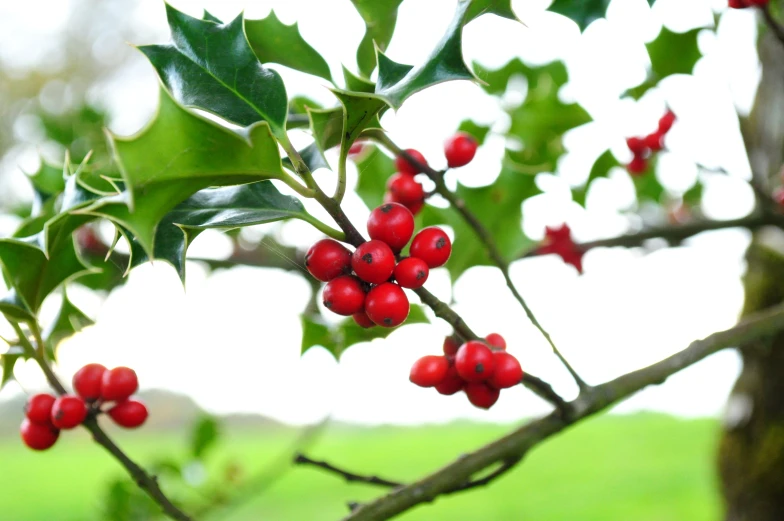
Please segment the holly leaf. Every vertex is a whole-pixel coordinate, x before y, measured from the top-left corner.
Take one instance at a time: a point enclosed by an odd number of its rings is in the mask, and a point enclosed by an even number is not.
[[[458,185],[456,193],[474,213],[490,234],[504,257],[509,260],[516,258],[535,244],[522,233],[522,202],[528,198],[540,193],[534,181],[536,176],[505,167],[494,184],[474,189]],[[455,246],[446,266],[455,282],[468,268],[479,265],[494,265],[487,253],[486,249],[474,231],[454,208],[438,208],[427,204],[422,213],[424,226],[445,224],[453,228]]]
[[[318,76],[332,82],[329,66],[323,57],[301,36],[297,23],[286,25],[279,20],[273,10],[266,18],[258,20],[245,20],[245,33],[253,51],[262,63],[277,63],[299,71]]]
[[[366,151],[359,157],[355,160],[358,171],[358,180],[355,191],[363,201],[368,208],[375,208],[383,203],[383,196],[386,190],[386,185],[387,181],[396,171],[394,160],[385,154],[377,147],[373,145],[368,145]]]
[[[568,81],[568,74],[565,64],[561,61],[555,61],[539,66],[529,66],[518,58],[514,58],[502,67],[498,69],[489,69],[476,62],[472,64],[477,77],[483,82],[483,87],[486,92],[496,95],[504,93],[507,89],[510,79],[516,76],[522,76],[526,79],[529,94],[541,90],[548,90],[553,83],[560,88]]]
[[[492,14],[515,21],[519,21],[511,6],[511,0],[473,0],[466,15],[467,23],[485,14]]]
[[[352,0],[353,5],[362,18],[366,26],[365,33],[358,47],[356,56],[359,72],[369,78],[376,66],[376,47],[383,51],[387,48],[393,34],[397,17],[397,12],[402,0]]]
[[[356,75],[344,66],[342,69],[347,92],[348,91],[371,93],[375,93],[375,83],[363,77]]]
[[[7,354],[0,355],[0,373],[2,376],[0,379],[0,391],[4,388],[7,383],[14,379],[14,368],[17,361],[21,356],[17,354]]]
[[[489,126],[480,125],[471,120],[466,119],[461,122],[458,128],[458,131],[467,133],[473,137],[481,147],[484,142],[486,137],[490,130]]]
[[[18,322],[28,322],[35,321],[36,317],[31,311],[28,306],[19,296],[18,292],[12,287],[0,300],[0,313],[2,313],[10,320]]]
[[[343,352],[351,346],[358,343],[367,342],[379,338],[385,338],[395,330],[395,328],[374,327],[366,329],[356,324],[352,318],[348,318],[335,325],[329,325],[319,316],[302,315],[301,319],[303,330],[301,349],[302,354],[306,353],[312,347],[321,346],[328,350],[338,361]],[[417,305],[412,305],[407,319],[404,324],[428,323],[429,321],[422,307]]]
[[[64,174],[62,165],[53,165],[42,160],[40,165],[37,171],[28,175],[28,178],[34,190],[34,207],[31,215],[37,215],[42,207],[48,200],[62,192],[65,187]]]
[[[656,155],[653,155],[648,161],[648,166],[646,172],[632,176],[632,180],[635,187],[638,202],[649,201],[659,204],[662,200],[665,190],[662,184],[660,183],[655,174],[656,160]]]
[[[219,424],[216,418],[208,415],[202,415],[195,423],[191,431],[191,455],[197,459],[203,459],[208,450],[215,446],[219,438]]]
[[[572,189],[573,196],[573,200],[582,206],[585,206],[587,194],[591,184],[595,179],[607,177],[610,170],[620,165],[610,150],[607,150],[595,160],[590,172],[588,178],[583,186]]]
[[[263,120],[267,122],[275,135],[285,142],[285,125],[287,114],[287,99],[284,83],[276,71],[263,67],[251,48],[245,35],[241,15],[225,25],[191,17],[166,4],[167,16],[173,39],[172,44],[143,46],[138,48],[145,54],[157,71],[163,83],[175,99],[183,105],[201,108],[239,125],[246,126]]]
[[[80,331],[84,328],[93,324],[93,320],[87,316],[70,301],[64,288],[62,292],[62,298],[60,308],[55,318],[44,332],[44,339],[48,355],[51,360],[55,360],[56,348],[60,341]]]

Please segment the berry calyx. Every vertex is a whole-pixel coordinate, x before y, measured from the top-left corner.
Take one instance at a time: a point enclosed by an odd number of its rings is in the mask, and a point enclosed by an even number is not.
[[[20,435],[25,445],[34,450],[40,451],[48,449],[52,447],[58,439],[60,431],[51,425],[47,424],[36,423],[25,417],[20,427]]]
[[[387,185],[387,189],[392,195],[396,201],[405,204],[413,204],[423,200],[425,195],[423,186],[410,175],[399,173],[389,178]]]
[[[479,341],[469,341],[462,345],[458,350],[455,359],[455,365],[458,375],[464,380],[468,382],[482,382],[488,379],[493,374],[494,368],[494,358],[493,353],[487,345]]]
[[[325,285],[322,297],[324,306],[337,314],[346,316],[355,314],[363,309],[366,294],[364,286],[360,279],[351,275],[345,275],[332,280]]]
[[[448,370],[446,375],[442,382],[436,385],[435,388],[437,392],[443,395],[453,395],[460,391],[465,387],[466,383],[458,374],[454,365],[451,365]]]
[[[635,156],[640,155],[640,156],[644,155],[647,151],[647,146],[644,139],[639,137],[630,137],[625,140],[629,149]]]
[[[370,319],[376,324],[385,327],[394,327],[404,322],[409,313],[410,307],[408,299],[405,293],[397,284],[387,282],[374,287],[369,291],[365,300],[365,311]]]
[[[507,346],[505,339],[501,335],[497,333],[490,333],[485,338],[486,342],[493,348],[496,348],[501,350],[505,350]]]
[[[87,408],[84,401],[81,397],[73,395],[65,395],[57,398],[53,405],[51,412],[51,421],[53,426],[60,429],[71,429],[81,424],[87,416]]]
[[[391,277],[395,267],[395,255],[391,248],[385,243],[379,240],[371,240],[362,244],[356,249],[351,258],[351,266],[358,277],[366,282],[374,284],[380,284],[386,281]]]
[[[74,376],[72,382],[73,388],[77,395],[88,401],[93,401],[101,398],[101,393],[102,379],[104,374],[108,369],[100,364],[93,363],[83,366]]]
[[[658,125],[658,133],[662,135],[667,133],[673,125],[676,119],[676,114],[669,109],[660,119]]]
[[[433,387],[443,382],[447,375],[450,365],[446,357],[442,356],[428,355],[419,359],[412,365],[409,378],[412,383],[421,387]]]
[[[359,312],[355,313],[352,316],[356,324],[363,328],[368,328],[375,327],[376,324],[371,320],[363,310]]]
[[[45,425],[50,424],[51,411],[56,399],[52,394],[37,394],[30,397],[27,402],[24,410],[26,418],[35,423]]]
[[[429,269],[426,263],[421,259],[413,257],[409,257],[400,261],[394,269],[394,276],[399,285],[405,288],[414,289],[422,287],[428,278],[429,273]]]
[[[443,351],[445,355],[450,356],[455,356],[461,344],[458,339],[454,336],[449,336],[445,338],[443,345]]]
[[[108,414],[119,426],[127,428],[136,428],[142,425],[146,420],[148,416],[148,411],[145,405],[139,401],[131,399],[120,402],[110,409],[109,408]]]
[[[471,135],[464,132],[458,132],[445,142],[444,150],[447,163],[450,168],[454,168],[461,167],[471,162],[475,155],[478,145],[476,139]]]
[[[410,256],[421,259],[432,269],[444,265],[450,257],[452,249],[451,241],[445,232],[441,229],[437,227],[430,227],[422,229],[414,238],[410,248]]]
[[[648,167],[648,161],[643,156],[635,155],[630,163],[627,164],[627,170],[630,174],[635,176],[639,176],[643,174],[647,171]]]
[[[396,202],[392,202],[381,205],[372,211],[367,223],[367,230],[372,240],[379,240],[387,244],[393,252],[400,252],[410,240],[413,234],[414,228],[414,218],[412,212],[404,205]]]
[[[128,398],[138,390],[138,379],[135,371],[127,367],[117,367],[104,373],[102,380],[101,397],[106,401],[121,401]]]
[[[420,169],[410,162],[404,157],[401,155],[396,157],[395,164],[397,171],[401,173],[413,176],[420,173]],[[423,165],[427,165],[427,162],[424,156],[418,151],[414,149],[406,149],[405,152],[414,159]]]
[[[351,253],[348,249],[338,242],[332,239],[322,239],[314,244],[308,251],[305,257],[305,265],[311,275],[318,280],[327,282],[339,276],[350,273],[351,269]]]
[[[488,379],[487,383],[491,386],[497,389],[503,389],[512,387],[520,383],[523,377],[523,372],[520,364],[516,357],[505,351],[495,351],[493,354],[494,357],[495,369],[492,376]]]
[[[478,408],[489,409],[496,403],[500,395],[500,390],[491,387],[484,383],[475,383],[468,383],[465,387],[465,393],[471,403]]]
[[[558,228],[546,227],[544,243],[536,250],[541,254],[546,254],[553,253],[559,255],[565,263],[572,265],[577,269],[579,273],[583,273],[582,266],[582,258],[585,252],[578,245],[574,243],[571,233],[570,227],[564,223]]]

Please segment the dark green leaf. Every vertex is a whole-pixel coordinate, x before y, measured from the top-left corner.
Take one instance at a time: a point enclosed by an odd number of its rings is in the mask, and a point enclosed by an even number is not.
[[[21,356],[17,354],[7,354],[0,355],[0,391],[4,388],[7,383],[14,379],[14,368],[17,361]]]
[[[205,415],[198,419],[193,426],[191,433],[191,455],[197,459],[203,459],[207,451],[213,447],[218,440],[219,436],[219,425],[217,419],[211,416]]]
[[[567,17],[576,23],[582,31],[592,22],[597,19],[604,17],[610,0],[554,0],[548,10],[558,13]]]
[[[310,171],[313,172],[318,169],[323,168],[329,168],[329,166],[317,143],[314,142],[297,152],[303,160]],[[283,160],[283,164],[292,171],[296,171],[291,161],[287,156]]]
[[[347,91],[371,93],[375,92],[375,83],[358,75],[356,75],[344,66],[342,68]]]
[[[510,79],[516,76],[522,76],[527,82],[529,96],[532,91],[537,93],[540,89],[548,91],[553,83],[560,88],[568,81],[568,74],[565,64],[561,61],[556,61],[540,66],[530,66],[524,63],[519,58],[515,58],[499,69],[489,69],[477,63],[473,64],[476,76],[484,82],[483,88],[490,94],[503,94],[506,90]]]
[[[213,22],[217,24],[222,24],[223,22],[218,18],[206,10],[204,10],[202,19],[204,20]]]
[[[276,63],[310,74],[321,77],[331,82],[332,78],[328,64],[316,50],[304,40],[300,33],[296,22],[292,25],[285,25],[277,17],[273,10],[266,18],[259,20],[245,20],[245,32],[252,48],[259,60],[264,63]]]
[[[485,14],[494,14],[498,16],[512,20],[519,21],[512,9],[511,4],[511,0],[473,0],[470,6],[466,17],[467,23]]]
[[[342,135],[343,123],[343,115],[344,109],[340,106],[327,109],[308,109],[311,130],[316,143],[322,152],[326,152],[329,149],[340,144]]]
[[[329,149],[339,144],[341,145],[341,154],[346,154],[351,145],[362,131],[367,128],[380,128],[377,114],[385,105],[381,99],[373,94],[351,92],[334,89],[332,91],[341,103],[341,107],[308,111],[311,122],[311,129],[315,140],[322,152],[326,152]]]
[[[704,189],[704,186],[701,180],[697,180],[696,184],[682,194],[683,203],[689,206],[697,205],[701,202]]]
[[[611,169],[620,166],[611,151],[607,150],[600,156],[596,160],[584,185],[578,188],[573,189],[573,200],[582,206],[585,206],[586,197],[591,184],[595,179],[602,178],[606,178]]]
[[[461,122],[458,128],[458,131],[464,132],[472,136],[476,140],[479,145],[482,145],[491,127],[480,125],[471,120],[466,119]]]
[[[28,322],[36,320],[35,316],[24,301],[19,296],[16,290],[12,288],[0,299],[0,313],[2,313],[10,320],[21,322]]]
[[[356,188],[356,192],[369,209],[375,208],[382,204],[387,181],[396,171],[393,159],[383,153],[380,149],[373,145],[366,145],[367,149],[362,155],[355,160],[358,172],[358,180]]]
[[[660,80],[674,74],[690,74],[701,55],[698,45],[698,35],[703,29],[698,28],[682,33],[675,33],[663,26],[656,39],[646,45],[651,61],[651,71],[643,83],[627,91],[626,94],[634,99],[639,99],[651,88],[657,85]]]
[[[360,73],[367,77],[370,76],[376,65],[375,45],[383,52],[387,47],[392,37],[396,23],[398,7],[403,0],[352,0],[353,4],[365,23],[366,30],[357,50],[357,62]]]
[[[48,354],[51,360],[55,359],[56,348],[58,343],[62,340],[71,336],[85,327],[92,325],[94,321],[88,317],[70,301],[64,288],[62,294],[62,299],[59,311],[55,318],[44,333],[44,338]]]

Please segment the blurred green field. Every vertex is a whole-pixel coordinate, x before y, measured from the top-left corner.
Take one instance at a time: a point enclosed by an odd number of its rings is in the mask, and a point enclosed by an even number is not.
[[[535,449],[518,468],[490,487],[438,500],[434,504],[422,506],[399,518],[406,521],[497,521],[516,520],[549,521],[713,521],[719,517],[720,507],[713,466],[718,424],[713,420],[680,420],[660,415],[644,414],[629,416],[604,416],[575,427]],[[39,454],[23,449],[16,439],[0,439],[0,519],[6,521],[95,521],[106,480],[122,473],[117,464],[82,433],[67,433],[50,453]],[[510,427],[467,424],[413,428],[387,427],[372,429],[332,427],[307,451],[313,458],[324,458],[359,472],[377,473],[391,479],[413,479],[508,431]],[[238,508],[209,517],[226,521],[313,521],[341,519],[347,512],[346,501],[364,501],[381,493],[383,489],[346,483],[315,468],[296,467]],[[213,458],[220,467],[234,460],[251,474],[267,467],[291,447],[293,432],[280,431],[255,434],[247,431],[227,433]],[[123,447],[142,462],[183,453],[184,441],[173,435],[158,436],[126,433],[118,438]]]

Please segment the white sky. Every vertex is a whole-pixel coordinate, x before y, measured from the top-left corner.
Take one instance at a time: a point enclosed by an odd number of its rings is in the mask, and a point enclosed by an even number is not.
[[[71,294],[99,323],[61,345],[59,371],[66,379],[87,361],[135,367],[145,388],[164,388],[192,395],[203,407],[216,412],[257,412],[291,423],[313,422],[328,414],[339,420],[366,423],[416,423],[464,418],[492,421],[511,421],[547,410],[546,404],[522,388],[504,391],[498,404],[489,412],[473,409],[463,395],[445,397],[407,382],[409,366],[419,355],[439,353],[446,324],[403,326],[387,339],[351,347],[338,366],[322,348],[299,357],[300,333],[298,316],[308,299],[308,285],[296,276],[279,271],[242,268],[207,275],[198,264],[190,264],[185,293],[171,267],[160,263],[134,269],[126,285],[102,300],[75,287]],[[645,76],[644,43],[656,36],[662,20],[675,31],[710,24],[722,0],[658,0],[652,14],[644,0],[613,0],[606,20],[593,23],[582,36],[572,22],[544,10],[548,1],[521,0],[512,3],[526,26],[487,16],[465,29],[465,57],[497,68],[516,55],[536,64],[563,57],[572,77],[561,95],[582,102],[596,121],[566,136],[568,152],[559,165],[560,177],[542,176],[543,194],[525,203],[524,231],[533,238],[541,238],[544,225],[567,221],[582,241],[624,232],[628,221],[618,213],[633,197],[627,175],[620,171],[595,186],[586,212],[571,202],[567,182],[587,177],[591,159],[608,147],[625,158],[624,136],[650,132],[667,101],[679,116],[660,163],[659,177],[671,187],[687,188],[698,173],[693,161],[728,169],[730,176],[709,178],[704,211],[714,218],[734,218],[749,211],[752,195],[741,179],[749,176],[734,110],[748,111],[758,78],[753,15],[738,11],[723,17],[717,37],[706,34],[699,41],[705,55],[691,76],[670,77],[639,103],[617,100],[619,94]],[[742,301],[742,253],[749,240],[747,232],[733,230],[704,234],[681,248],[647,253],[618,249],[589,252],[583,277],[550,256],[514,263],[511,275],[563,352],[589,383],[597,383],[658,360],[685,347],[692,340],[733,325]],[[526,369],[551,382],[568,397],[574,397],[575,388],[507,290],[497,270],[477,267],[459,279],[452,294],[444,270],[435,270],[426,286],[444,300],[455,299],[455,308],[479,333],[501,332]],[[400,145],[420,148],[435,166],[443,166],[442,142],[466,116],[503,130],[506,117],[497,103],[473,84],[462,82],[442,85],[416,95],[396,114],[388,113],[381,121]],[[180,0],[171,5],[197,16],[203,7],[228,20],[244,8],[248,18],[264,17],[272,6],[286,24],[298,20],[303,36],[324,54],[339,79],[341,62],[354,67],[354,50],[362,35],[363,24],[348,1],[282,0],[278,1]],[[672,378],[666,385],[640,393],[616,410],[652,409],[690,416],[718,414],[740,368],[737,354],[725,351]],[[99,94],[113,111],[112,130],[125,135],[140,129],[157,103],[157,79],[141,54]],[[398,62],[420,61],[450,20],[454,0],[404,1],[388,54]],[[34,21],[40,32],[29,37],[32,48],[47,31],[57,31],[70,2],[33,1],[0,5],[0,20]],[[479,186],[491,183],[498,170],[504,140],[491,137],[472,164],[452,174],[450,181]],[[168,40],[162,1],[145,0],[129,3],[129,16],[149,26],[150,44]],[[323,82],[283,69],[289,94],[302,93],[328,104],[333,103]],[[260,227],[302,248],[320,237],[304,223]],[[217,233],[204,233],[191,248],[194,256],[220,255],[227,245]],[[32,364],[19,364],[15,373],[25,390],[44,388],[43,378]],[[369,210],[351,193],[345,207],[355,223],[364,223]],[[20,31],[0,32],[0,50],[9,38],[26,38]],[[0,393],[0,400],[21,392],[13,383]],[[516,103],[513,93],[504,102]],[[318,217],[324,213],[308,205]]]

